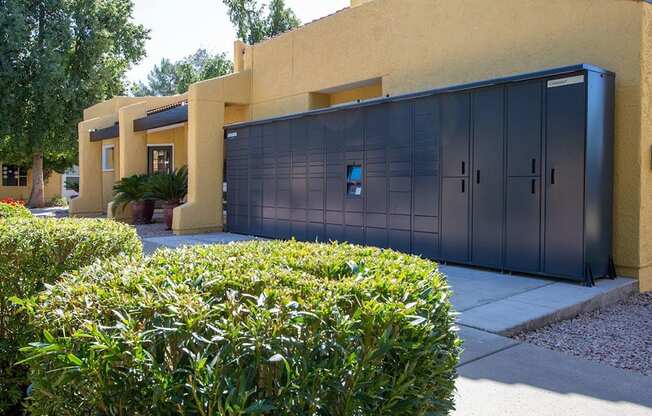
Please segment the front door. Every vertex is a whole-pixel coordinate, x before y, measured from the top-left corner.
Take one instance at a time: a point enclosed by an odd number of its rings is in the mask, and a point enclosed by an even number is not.
[[[160,145],[162,146],[150,146],[148,149],[148,174],[151,175],[159,173],[171,173],[173,170],[173,146]]]

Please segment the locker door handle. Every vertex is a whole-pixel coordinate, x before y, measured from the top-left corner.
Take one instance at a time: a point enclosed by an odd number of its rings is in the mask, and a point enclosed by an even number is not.
[[[535,194],[536,192],[536,181],[537,180],[533,179],[531,181],[531,194]]]
[[[536,173],[536,159],[532,159],[531,162],[531,173],[534,174]]]
[[[461,192],[464,193],[465,193],[465,179],[462,179],[461,182]]]
[[[461,174],[464,175],[465,175],[465,163],[463,160],[461,163]]]
[[[476,183],[479,184],[480,184],[480,170],[477,170],[476,173]]]
[[[554,185],[555,183],[555,169],[551,169],[551,185]]]

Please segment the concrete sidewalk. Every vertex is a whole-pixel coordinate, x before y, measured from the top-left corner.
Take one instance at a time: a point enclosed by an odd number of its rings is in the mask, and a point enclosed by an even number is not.
[[[455,416],[559,416],[563,415],[586,416],[609,416],[613,415],[644,416],[652,415],[652,378],[635,373],[526,344],[520,344],[512,339],[468,328],[461,328],[465,351],[458,372]]]

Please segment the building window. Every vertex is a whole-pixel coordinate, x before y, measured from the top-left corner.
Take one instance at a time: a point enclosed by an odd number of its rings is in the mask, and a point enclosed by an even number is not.
[[[362,193],[362,167],[359,165],[348,165],[347,168],[347,195],[354,196],[360,196]]]
[[[2,165],[2,186],[9,187],[23,187],[27,186],[27,169],[23,168],[13,165]]]
[[[159,173],[172,173],[173,169],[173,145],[157,145],[148,147],[148,173],[151,175]]]
[[[114,145],[104,145],[102,155],[102,165],[103,171],[107,172],[114,171]]]

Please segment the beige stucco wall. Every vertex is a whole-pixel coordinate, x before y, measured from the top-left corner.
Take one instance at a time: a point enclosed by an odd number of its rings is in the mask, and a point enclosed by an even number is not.
[[[652,243],[648,237],[652,231],[652,169],[650,163],[652,140],[652,116],[650,106],[652,67],[652,5],[639,0],[372,0],[353,0],[354,7],[324,18],[300,28],[252,46],[237,43],[235,52],[237,74],[194,84],[189,91],[188,158],[191,191],[188,203],[175,211],[175,233],[204,229],[219,229],[222,225],[221,202],[221,168],[223,161],[222,124],[243,119],[257,119],[307,110],[325,105],[326,99],[322,92],[379,78],[383,95],[394,95],[579,63],[599,65],[616,73],[616,127],[614,193],[614,254],[619,273],[642,276],[641,288],[652,289]],[[104,116],[136,101],[121,96],[109,102],[99,104],[85,111],[85,118]],[[179,97],[168,97],[173,103]]]
[[[496,2],[481,0],[374,0],[328,17],[268,41],[245,48],[244,67],[252,70],[252,114],[255,119],[310,109],[309,93],[377,77],[382,78],[383,94],[393,95],[577,63],[590,63],[604,67],[617,73],[616,110],[614,234],[614,252],[619,271],[634,275],[652,262],[652,245],[645,237],[652,229],[652,196],[647,184],[650,179],[649,154],[652,126],[642,123],[643,105],[647,105],[641,87],[646,68],[642,63],[650,53],[644,53],[642,39],[649,43],[649,17],[651,5],[637,0],[503,0]],[[646,281],[643,285],[652,289],[652,281]]]

